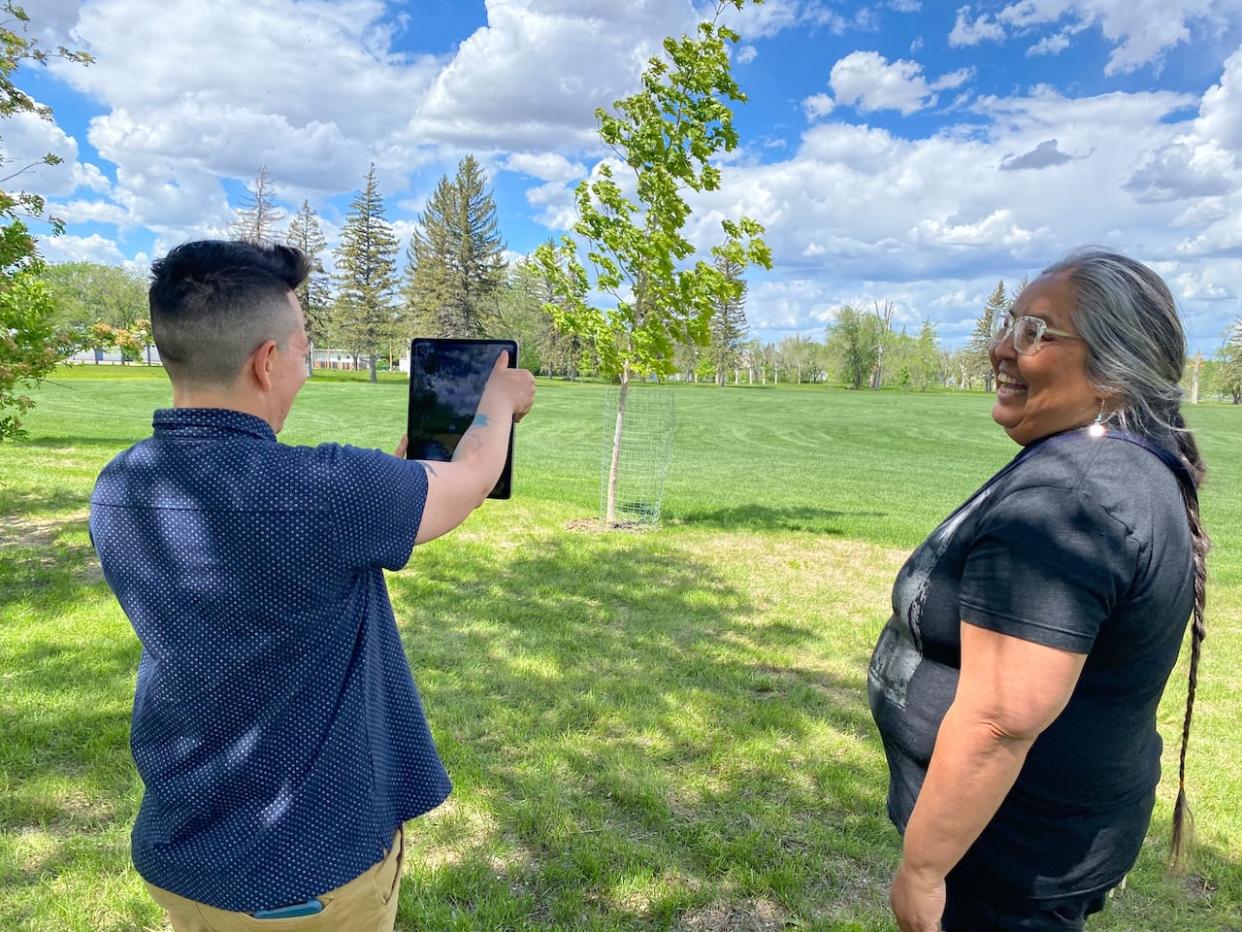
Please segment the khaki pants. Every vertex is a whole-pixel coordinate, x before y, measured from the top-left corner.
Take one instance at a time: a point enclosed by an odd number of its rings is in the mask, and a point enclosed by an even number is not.
[[[167,911],[175,932],[392,932],[395,921],[404,848],[404,831],[398,828],[386,857],[346,884],[317,896],[325,908],[319,913],[302,917],[278,919],[258,919],[246,913],[225,911],[180,896],[149,884],[147,888],[155,901]]]

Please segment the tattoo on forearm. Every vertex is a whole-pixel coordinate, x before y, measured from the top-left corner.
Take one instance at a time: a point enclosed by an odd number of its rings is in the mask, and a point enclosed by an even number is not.
[[[485,415],[481,414],[477,414],[472,422],[471,427],[485,427],[490,425],[490,419]]]

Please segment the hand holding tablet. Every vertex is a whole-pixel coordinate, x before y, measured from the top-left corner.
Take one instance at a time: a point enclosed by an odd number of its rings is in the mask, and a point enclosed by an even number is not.
[[[510,401],[515,421],[520,420],[530,408],[533,400],[533,376],[528,372],[516,369],[517,344],[510,340],[467,340],[418,338],[412,342],[408,443],[405,454],[410,459],[448,461],[453,459],[458,443],[476,421],[480,401],[489,386]],[[510,498],[513,454],[513,436],[510,428],[508,439],[508,454],[499,480],[488,498]]]

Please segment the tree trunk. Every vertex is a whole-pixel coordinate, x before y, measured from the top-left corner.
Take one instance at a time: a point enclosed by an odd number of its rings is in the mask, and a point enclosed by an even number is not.
[[[1202,363],[1202,353],[1197,353],[1193,364],[1190,400],[1190,404],[1198,404],[1200,396],[1200,374]]]
[[[373,352],[369,357],[369,380],[372,384],[377,382],[377,360],[376,356]]]
[[[629,383],[629,369],[627,364],[622,374],[618,397],[617,412],[608,481],[606,505],[606,523],[610,526],[616,526],[617,520],[616,503],[624,419]]]
[[[308,352],[306,360],[307,366],[307,374],[308,378],[313,377],[314,373],[314,343],[308,343]]]

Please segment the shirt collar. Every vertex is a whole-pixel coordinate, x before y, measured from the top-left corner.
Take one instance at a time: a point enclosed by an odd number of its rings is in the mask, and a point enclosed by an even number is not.
[[[236,410],[221,408],[170,408],[156,410],[153,417],[153,425],[156,435],[170,436],[225,436],[238,433],[251,435],[260,439],[276,442],[276,435],[269,423],[260,417]]]

